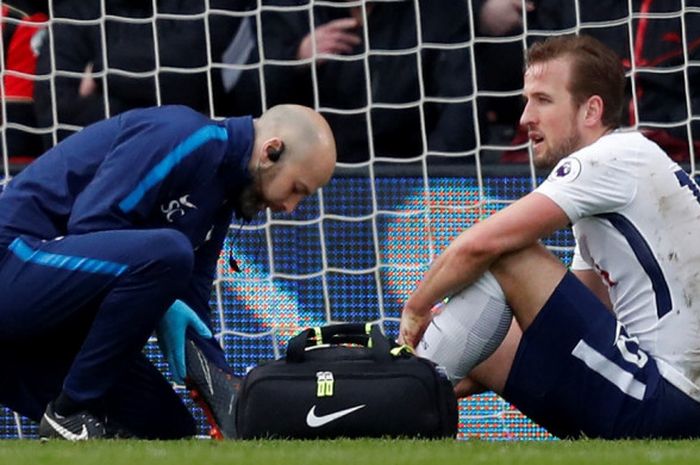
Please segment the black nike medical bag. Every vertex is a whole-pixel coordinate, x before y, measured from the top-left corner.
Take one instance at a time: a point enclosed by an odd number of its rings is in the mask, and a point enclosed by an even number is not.
[[[239,438],[264,438],[406,437],[438,438],[455,436],[457,429],[457,404],[451,384],[434,363],[416,356],[406,347],[401,347],[381,333],[379,326],[360,324],[341,324],[307,329],[290,339],[285,357],[256,367],[249,372],[242,385],[236,409]]]

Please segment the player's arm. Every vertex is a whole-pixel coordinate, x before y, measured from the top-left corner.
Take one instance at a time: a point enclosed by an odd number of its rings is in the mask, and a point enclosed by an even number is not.
[[[585,270],[572,270],[572,273],[587,287],[592,291],[601,302],[605,304],[608,309],[612,311],[612,305],[607,287],[598,274],[593,269],[587,269]]]
[[[502,255],[522,249],[536,243],[540,238],[548,236],[555,231],[564,227],[569,223],[569,219],[563,210],[547,196],[533,192],[501,211],[461,233],[436,260],[405,304],[402,313],[400,336],[400,341],[413,345],[417,343],[430,320],[430,310],[434,304],[464,288],[475,281]]]

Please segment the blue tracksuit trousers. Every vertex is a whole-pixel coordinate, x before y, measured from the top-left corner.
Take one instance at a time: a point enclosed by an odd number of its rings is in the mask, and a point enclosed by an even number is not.
[[[33,419],[41,417],[47,403],[63,391],[75,401],[88,403],[99,402],[98,408],[139,435],[147,437],[178,437],[195,433],[192,417],[162,375],[146,360],[141,351],[163,314],[189,280],[193,264],[192,246],[186,236],[172,229],[105,231],[69,236],[47,241],[21,235],[0,253],[0,344],[5,357],[3,375],[18,382],[0,384],[0,402]]]

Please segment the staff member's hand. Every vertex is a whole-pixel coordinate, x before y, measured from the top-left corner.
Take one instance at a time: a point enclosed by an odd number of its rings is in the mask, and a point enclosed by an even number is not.
[[[206,338],[213,337],[212,332],[200,318],[195,311],[182,301],[176,300],[171,306],[160,321],[156,331],[159,345],[162,353],[167,359],[174,380],[178,383],[182,384],[186,376],[185,353],[185,337],[187,328],[191,326],[197,333]]]

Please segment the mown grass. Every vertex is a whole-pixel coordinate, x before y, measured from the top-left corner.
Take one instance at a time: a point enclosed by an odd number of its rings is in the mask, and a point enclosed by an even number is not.
[[[461,465],[494,464],[514,465],[581,464],[634,464],[700,464],[700,441],[557,441],[535,442],[517,441],[507,442],[465,441],[375,440],[364,439],[359,440],[303,441],[236,441],[218,442],[206,440],[197,440],[162,442],[129,440],[111,441],[94,441],[78,444],[54,441],[44,443],[34,440],[12,440],[0,441],[0,464],[93,465],[139,464],[186,465],[248,464],[313,465],[349,464],[360,465],[380,464]]]

